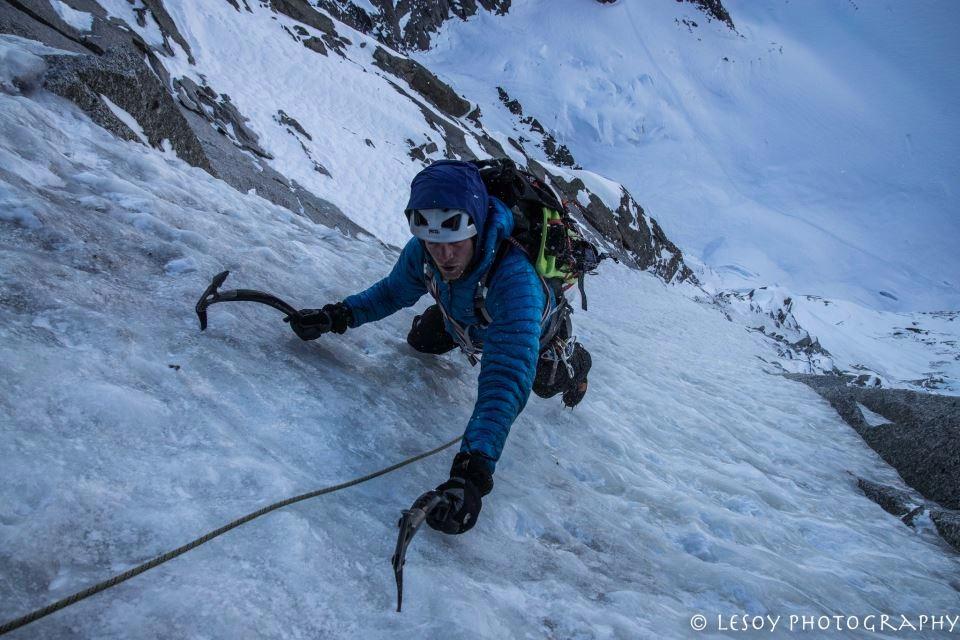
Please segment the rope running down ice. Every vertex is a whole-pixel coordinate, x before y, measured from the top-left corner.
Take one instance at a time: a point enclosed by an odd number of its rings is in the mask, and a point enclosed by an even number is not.
[[[0,625],[0,635],[3,635],[121,583],[185,553],[233,529],[270,512],[304,500],[331,493],[357,485],[389,473],[447,449],[461,440],[462,436],[458,437],[432,450],[416,455],[401,462],[359,478],[292,497],[269,505],[235,520],[190,542],[99,583],[32,612],[28,614]]]

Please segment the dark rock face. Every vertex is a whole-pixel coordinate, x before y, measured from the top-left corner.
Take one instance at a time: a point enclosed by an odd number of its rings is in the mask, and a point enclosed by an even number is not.
[[[83,7],[95,16],[90,34],[80,34],[65,22],[45,3],[13,3],[0,5],[0,32],[12,33],[83,55],[75,56],[54,56],[47,58],[48,71],[43,81],[46,89],[75,103],[98,124],[124,140],[139,141],[139,137],[110,110],[101,95],[137,119],[151,145],[159,147],[162,140],[168,140],[179,157],[193,165],[214,173],[202,150],[155,71],[143,60],[155,56],[139,36],[119,29],[107,22],[105,13],[97,4]]]
[[[174,80],[174,84],[180,104],[184,107],[206,119],[223,135],[229,138],[239,147],[250,151],[260,157],[270,159],[274,157],[259,145],[259,137],[244,125],[247,120],[230,101],[230,97],[226,94],[219,95],[208,86],[199,86],[191,79],[184,77]]]
[[[140,141],[135,133],[116,117],[100,97],[105,96],[113,103],[134,116],[152,145],[159,148],[163,140],[168,140],[179,158],[216,175],[196,137],[192,135],[179,110],[164,87],[144,61],[144,49],[140,47],[112,46],[101,56],[52,57],[48,59],[48,73],[45,79],[45,88],[74,102],[96,122],[122,139]]]
[[[328,16],[318,11],[305,0],[270,0],[270,6],[275,11],[322,32],[321,38],[311,37],[301,41],[308,48],[326,55],[326,47],[345,57],[343,50],[344,46],[349,45],[350,41],[338,34],[333,20]],[[301,27],[300,36],[308,35],[307,31]],[[295,39],[300,40],[299,35],[290,34]]]
[[[312,136],[306,131],[298,121],[290,116],[282,110],[278,110],[278,121],[282,124],[291,127],[309,140],[313,140]]]
[[[906,483],[920,493],[928,502],[919,502],[904,491],[859,478],[858,485],[865,495],[909,526],[913,526],[916,518],[927,511],[940,536],[960,552],[960,398],[903,390],[860,387],[846,377],[797,374],[785,374],[789,378],[805,383],[826,399],[834,408],[888,464],[895,468]],[[889,420],[890,424],[873,427],[866,421],[857,403]]]
[[[685,1],[696,5],[711,19],[715,19],[726,24],[730,29],[735,30],[735,26],[729,13],[723,5],[721,0],[677,0],[677,2],[681,2]]]
[[[866,496],[875,502],[889,513],[900,518],[906,524],[913,527],[913,519],[923,511],[924,507],[911,497],[909,493],[889,486],[858,478],[857,483]]]
[[[309,37],[302,41],[305,47],[313,51],[322,55],[327,55],[327,50],[323,42],[320,38],[314,37]]]
[[[498,86],[497,88],[499,99],[513,115],[520,116],[519,122],[528,126],[531,132],[539,134],[543,140],[541,145],[548,159],[558,166],[571,167],[579,169],[572,154],[566,145],[558,144],[553,134],[547,131],[537,119],[531,116],[523,117],[523,108],[519,101],[510,97],[506,90]],[[522,146],[518,144],[517,146],[522,152]]]
[[[897,517],[907,526],[916,527],[916,519],[927,512],[940,536],[958,551],[960,551],[960,511],[944,509],[935,503],[914,498],[910,493],[890,486],[873,482],[859,477],[856,482],[864,495],[876,503],[887,512]]]
[[[46,43],[68,51],[101,54],[105,50],[96,42],[97,38],[95,34],[83,34],[64,22],[48,3],[31,2],[26,0],[9,0],[4,4],[0,4],[0,32],[11,33]],[[105,12],[98,6],[91,12],[99,18],[105,19]],[[34,36],[24,35],[28,33]]]
[[[430,164],[428,156],[437,152],[439,148],[437,144],[433,142],[429,142],[416,145],[413,140],[407,139],[406,141],[410,148],[408,153],[411,158],[419,161],[426,166]]]
[[[411,87],[438,109],[451,116],[457,118],[465,116],[470,110],[470,103],[458,95],[455,91],[422,65],[408,58],[392,55],[383,48],[378,46],[375,51],[373,57],[375,65],[384,70],[407,82]]]
[[[143,0],[144,4],[144,9],[134,9],[137,13],[139,25],[143,27],[146,23],[146,18],[145,14],[149,11],[153,16],[160,28],[164,39],[164,46],[169,56],[173,56],[174,52],[168,41],[170,39],[174,40],[187,53],[189,63],[194,64],[195,62],[188,44],[178,30],[176,25],[164,7],[162,0]]]
[[[499,14],[507,14],[512,0],[398,0],[371,0],[371,4],[379,10],[372,16],[364,9],[347,0],[318,0],[318,6],[354,29],[375,38],[383,44],[398,51],[415,50],[425,50],[429,48],[431,35],[436,33],[444,22],[455,17],[464,20],[476,14],[480,8]]]
[[[572,154],[566,145],[558,144],[553,135],[549,133],[544,133],[544,149],[547,156],[553,163],[559,166],[574,167],[578,168]]]
[[[305,0],[270,0],[270,4],[272,9],[302,23],[312,27],[330,36],[338,36],[333,20],[327,16],[319,12]]]
[[[887,463],[894,467],[905,481],[927,498],[949,509],[960,509],[960,398],[902,390],[848,386],[842,377],[792,374],[786,376],[808,384],[827,400],[837,411]],[[872,428],[866,421],[857,404],[861,404],[892,422]]]
[[[572,210],[579,211],[583,218],[605,238],[612,241],[616,254],[643,270],[650,270],[667,282],[688,282],[697,283],[697,279],[683,261],[682,252],[665,235],[657,222],[647,216],[643,209],[626,190],[622,189],[621,202],[615,211],[608,208],[601,199],[589,191],[581,180],[577,179],[569,182],[558,176],[551,176]],[[577,193],[585,190],[589,195],[589,204],[585,207],[578,202]]]
[[[369,15],[365,9],[353,4],[350,0],[319,0],[318,5],[337,20],[364,34],[369,34],[375,29],[376,25],[373,18]]]
[[[930,517],[941,536],[955,548],[960,553],[960,512],[952,511],[931,511]]]
[[[511,99],[508,93],[503,88],[498,86],[497,88],[500,101],[504,103],[504,104],[512,114],[519,116],[523,115],[522,105],[515,99]]]

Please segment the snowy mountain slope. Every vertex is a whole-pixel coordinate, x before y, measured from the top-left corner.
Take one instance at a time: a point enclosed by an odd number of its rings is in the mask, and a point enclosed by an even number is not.
[[[672,282],[699,279],[710,293],[722,288],[729,278],[689,260],[624,187],[587,169],[570,168],[569,150],[499,87],[494,105],[470,103],[426,69],[296,0],[277,0],[253,6],[158,2],[137,11],[127,3],[108,0],[101,4],[77,5],[94,11],[75,26],[57,22],[62,9],[36,7],[38,19],[68,35],[70,29],[93,29],[66,38],[47,29],[44,36],[81,54],[48,74],[45,85],[77,102],[93,117],[121,137],[168,149],[246,192],[251,189],[274,202],[318,221],[354,233],[362,228],[391,243],[402,244],[406,232],[401,218],[382,214],[402,208],[406,182],[427,161],[441,157],[466,157],[507,154],[537,171],[547,171],[583,221],[597,230],[607,250]],[[821,372],[887,369],[882,348],[851,362],[815,357],[779,340],[766,346],[787,370]],[[934,352],[920,375],[884,378],[889,385],[913,387],[915,381],[936,381],[940,390],[953,388],[952,374],[937,363],[952,359]],[[133,47],[147,52],[147,64],[115,52],[126,48],[124,27],[135,31]],[[833,347],[861,336],[814,334],[829,356]],[[504,108],[534,129],[521,135],[497,115]],[[132,76],[117,75],[115,68],[139,64]],[[89,56],[86,46],[108,51],[104,57]],[[734,314],[751,329],[758,318]],[[160,100],[165,113],[149,108],[150,100]],[[381,40],[391,42],[380,29],[367,29]],[[797,340],[805,340],[811,331],[799,326]],[[21,27],[19,32],[31,34],[38,27]],[[406,28],[415,29],[419,18],[413,17]]]
[[[797,373],[840,373],[860,385],[924,390],[951,395],[960,394],[960,312],[888,312],[869,309],[850,302],[814,296],[794,296],[780,287],[761,287],[744,292],[724,291],[710,298],[729,318],[768,338],[778,356],[770,362],[786,371]]]
[[[175,150],[179,156],[246,193],[252,189],[269,200],[316,221],[355,234],[364,230],[397,246],[405,241],[403,220],[382,213],[402,208],[406,182],[425,164],[438,158],[512,157],[545,180],[553,180],[566,197],[584,201],[582,224],[594,227],[605,250],[642,269],[649,269],[667,280],[682,281],[693,276],[680,251],[625,190],[608,205],[578,178],[569,184],[560,183],[549,164],[534,163],[518,148],[504,149],[508,138],[483,128],[481,108],[458,95],[425,67],[336,21],[304,0],[271,0],[254,6],[152,1],[141,8],[116,0],[99,3],[74,1],[92,12],[92,32],[79,32],[50,7],[0,6],[0,28],[83,54],[66,62],[53,59],[43,85],[75,102],[97,122],[121,137]],[[417,15],[406,25],[408,36],[425,15],[429,2],[402,8]],[[488,2],[495,11],[503,2]],[[393,40],[375,32],[385,43]]]
[[[303,45],[303,41],[324,35],[315,29],[259,3],[249,3],[250,11],[235,9],[227,2],[166,2],[166,8],[193,51],[196,64],[191,65],[183,55],[162,58],[162,62],[173,78],[187,77],[229,96],[273,158],[269,163],[281,173],[342,208],[351,219],[389,243],[401,245],[406,233],[404,221],[383,212],[403,210],[409,181],[422,165],[411,160],[409,139],[415,146],[443,140],[429,129],[417,104],[399,95],[381,74],[370,73],[376,41],[342,26],[351,44],[342,46],[343,56],[328,50],[325,56]],[[281,111],[293,118],[303,130],[301,134],[279,119]],[[312,159],[324,167],[325,172],[316,171]],[[112,0],[115,5],[125,5],[124,0]]]
[[[589,313],[576,315],[578,331],[595,355],[590,395],[573,413],[535,397],[516,423],[477,529],[459,538],[423,532],[409,554],[404,614],[395,614],[390,558],[399,509],[445,476],[448,454],[376,481],[268,516],[161,568],[20,631],[10,637],[158,638],[315,637],[686,637],[693,613],[843,614],[948,612],[956,605],[958,559],[926,528],[905,528],[858,492],[850,473],[892,485],[899,481],[817,395],[804,386],[765,373],[750,334],[653,277],[610,266],[596,280]],[[363,474],[444,441],[460,431],[472,405],[476,373],[457,355],[432,358],[412,354],[403,339],[414,311],[318,343],[300,343],[273,311],[249,304],[212,307],[208,332],[198,332],[192,306],[213,273],[231,268],[231,285],[268,289],[302,306],[339,299],[385,273],[396,254],[376,241],[347,238],[253,195],[246,195],[169,155],[112,137],[59,97],[0,94],[0,429],[6,481],[0,487],[0,618],[17,616],[276,499]],[[20,70],[35,77],[42,65],[16,45]]]
[[[954,246],[960,234],[960,212],[955,201],[960,133],[949,107],[960,100],[960,52],[954,37],[960,18],[951,2],[899,3],[831,1],[815,2],[726,2],[737,31],[718,21],[707,22],[694,5],[663,2],[597,4],[593,2],[531,0],[513,5],[504,17],[481,12],[465,22],[452,20],[443,26],[431,49],[414,57],[484,106],[485,121],[489,129],[530,137],[532,127],[498,101],[500,87],[559,142],[568,146],[578,164],[624,184],[690,255],[725,275],[725,287],[783,286],[797,294],[817,294],[887,311],[936,311],[960,307],[960,256]]]

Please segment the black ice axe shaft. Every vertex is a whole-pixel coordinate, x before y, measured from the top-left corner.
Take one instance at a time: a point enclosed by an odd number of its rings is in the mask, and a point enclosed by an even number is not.
[[[396,580],[398,601],[397,612],[401,612],[403,591],[403,570],[406,552],[408,547],[419,528],[433,510],[447,504],[446,499],[434,491],[429,491],[418,498],[410,509],[403,510],[398,524],[399,530],[395,552],[391,560]]]
[[[261,303],[276,309],[294,318],[299,318],[299,312],[286,302],[271,294],[255,290],[241,289],[222,291],[217,290],[223,285],[230,271],[224,271],[215,276],[197,303],[196,310],[202,331],[207,327],[207,310],[210,305],[221,302],[238,301],[245,301]]]

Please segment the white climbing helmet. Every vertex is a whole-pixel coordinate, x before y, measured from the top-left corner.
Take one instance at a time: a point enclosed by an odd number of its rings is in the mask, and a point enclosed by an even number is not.
[[[419,239],[431,242],[444,243],[449,243],[461,241],[476,236],[478,232],[474,223],[467,211],[461,209],[443,208],[432,208],[430,209],[411,209],[406,212],[411,233]]]

